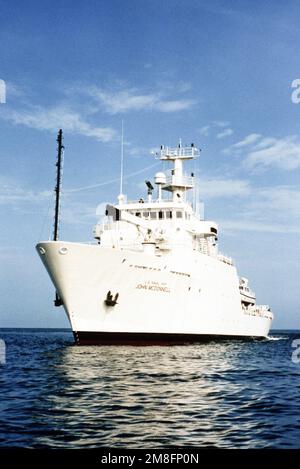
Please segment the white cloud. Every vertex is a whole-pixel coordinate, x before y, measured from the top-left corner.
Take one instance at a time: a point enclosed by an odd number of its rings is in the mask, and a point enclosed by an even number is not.
[[[280,139],[264,139],[261,143],[263,147],[254,148],[247,154],[246,165],[250,167],[269,167],[273,166],[285,170],[293,170],[300,167],[300,141],[295,137],[287,137]]]
[[[286,227],[284,225],[277,223],[267,223],[262,221],[242,220],[219,220],[219,225],[222,229],[225,233],[225,231],[231,234],[235,233],[237,231],[246,231],[266,233],[295,234],[300,234],[300,225],[291,224]]]
[[[246,204],[241,204],[240,198],[237,199],[238,207],[235,209],[234,218],[231,217],[227,220],[218,220],[224,230],[233,233],[236,231],[251,231],[273,233],[300,234],[300,191],[297,187],[289,186],[280,186],[259,188],[247,185],[247,194]]]
[[[265,137],[260,134],[254,133],[247,136],[242,140],[223,150],[227,154],[235,153],[244,156],[243,164],[249,169],[274,167],[288,171],[300,168],[300,140],[298,136],[289,136],[281,138]]]
[[[295,186],[282,185],[282,186],[263,187],[252,185],[250,181],[241,179],[201,178],[199,185],[199,194],[204,201],[215,199],[214,205],[218,210],[226,205],[222,203],[222,199],[230,199],[230,204],[228,206],[228,220],[217,220],[227,231],[242,230],[249,231],[281,233],[300,233],[300,189]]]
[[[232,148],[240,148],[245,147],[256,142],[257,142],[257,140],[261,138],[261,135],[256,133],[252,133],[244,138],[243,140],[236,143],[232,145]]]
[[[200,135],[204,136],[208,136],[209,134],[210,129],[210,125],[205,125],[207,126],[202,126],[199,130]]]
[[[211,124],[207,125],[201,127],[198,132],[203,136],[207,137],[209,134],[213,133],[216,137],[217,139],[221,139],[231,135],[234,133],[233,129],[229,127],[230,123],[231,122],[225,121],[213,121]]]
[[[8,97],[23,97],[25,94],[23,89],[14,83],[10,82],[6,82],[6,88]]]
[[[23,214],[42,212],[52,221],[54,206],[54,190],[34,191],[30,190],[9,179],[4,177],[0,177],[0,206],[4,206],[9,207],[9,210],[15,210]],[[70,224],[90,225],[98,218],[100,207],[104,208],[104,203],[97,206],[89,204],[73,198],[69,197],[69,194],[63,191],[61,201],[61,219],[63,223]]]
[[[249,184],[247,180],[219,179],[201,179],[199,185],[199,190],[201,197],[206,198],[218,198],[240,196],[244,196],[249,194],[251,189]]]
[[[72,200],[68,198],[62,198],[61,215],[61,223],[71,225],[85,225],[91,227],[97,221],[98,217],[97,208],[95,205],[82,202],[78,200]]]
[[[105,112],[112,114],[125,113],[130,111],[153,110],[164,112],[175,112],[189,109],[196,103],[195,100],[187,99],[178,99],[174,100],[166,99],[161,93],[143,94],[134,89],[127,89],[120,91],[109,92],[93,86],[80,91],[96,100],[100,105],[104,107]]]
[[[16,206],[16,205],[32,203],[36,204],[43,203],[47,200],[53,197],[53,191],[46,191],[48,190],[37,192],[26,189],[18,185],[14,184],[10,182],[7,183],[2,179],[0,187],[0,205],[11,205]]]
[[[221,139],[231,135],[233,134],[233,130],[230,128],[226,128],[225,130],[218,133],[217,135],[217,139]]]
[[[248,209],[257,219],[263,214],[264,218],[268,217],[270,219],[281,220],[285,227],[290,224],[291,221],[300,220],[300,191],[298,188],[291,186],[277,186],[269,188],[252,189],[252,199],[248,199]]]
[[[253,148],[258,149],[256,150],[261,149],[267,147],[275,143],[276,143],[276,138],[268,137],[263,138],[263,136],[254,146],[253,144]]]
[[[196,101],[192,99],[185,99],[169,98],[170,94],[187,92],[179,89],[174,86],[159,92],[144,93],[134,88],[127,88],[120,82],[117,90],[105,90],[96,86],[88,86],[76,85],[63,89],[65,100],[62,104],[50,107],[45,107],[38,105],[33,105],[25,99],[20,100],[14,108],[0,109],[0,117],[10,121],[17,125],[22,125],[39,130],[56,131],[60,127],[69,132],[93,138],[103,142],[110,142],[116,137],[116,131],[112,128],[95,124],[96,115],[100,112],[113,115],[133,111],[156,111],[164,113],[172,113],[187,110],[194,106]],[[20,95],[21,91],[14,85],[10,84],[11,94]],[[82,97],[86,98],[82,105]],[[93,116],[93,122],[90,121]]]
[[[228,127],[230,124],[230,122],[226,121],[214,121],[213,124],[218,127],[225,128],[223,127]]]
[[[127,155],[127,154],[133,157],[139,157],[152,154],[157,152],[158,150],[153,148],[138,146],[133,146],[129,143],[127,148],[124,151],[125,154]]]
[[[168,113],[169,112],[176,112],[189,109],[195,104],[195,101],[185,99],[187,100],[179,100],[161,101],[156,103],[153,109],[157,109],[159,111]]]
[[[67,107],[63,106],[59,106],[51,108],[44,108],[40,106],[31,106],[33,107],[16,110],[11,110],[1,114],[1,117],[11,121],[15,124],[20,125],[24,125],[31,128],[42,130],[57,131],[58,128],[62,128],[66,131],[73,133],[95,138],[103,142],[111,141],[115,135],[115,131],[109,127],[98,127],[92,125],[82,118],[78,112],[74,111]]]

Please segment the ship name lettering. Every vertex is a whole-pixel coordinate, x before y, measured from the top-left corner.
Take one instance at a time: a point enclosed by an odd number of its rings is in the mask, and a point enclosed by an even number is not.
[[[154,283],[143,283],[145,284],[140,283],[136,285],[136,289],[140,289],[153,291],[157,291],[161,292],[170,293],[170,289],[165,285],[161,285]]]
[[[160,272],[161,270],[161,268],[157,267],[148,266],[140,265],[136,265],[130,264],[129,267],[132,268],[148,270],[152,271],[156,271]]]

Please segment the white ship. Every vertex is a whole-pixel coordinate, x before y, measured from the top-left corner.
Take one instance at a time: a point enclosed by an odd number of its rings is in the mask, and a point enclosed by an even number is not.
[[[153,185],[147,180],[148,195],[134,202],[128,202],[123,194],[119,195],[117,204],[106,206],[106,220],[94,226],[94,243],[89,244],[60,241],[56,240],[37,243],[37,250],[57,291],[57,304],[62,304],[70,321],[76,344],[178,344],[204,340],[210,338],[265,338],[268,334],[273,317],[269,307],[256,305],[255,294],[248,288],[248,280],[243,277],[239,279],[232,259],[221,254],[218,249],[218,228],[215,222],[202,219],[195,208],[195,196],[189,203],[187,193],[193,194],[195,185],[194,175],[187,176],[183,171],[183,162],[197,157],[199,152],[195,146],[184,147],[180,144],[177,148],[161,147],[159,154],[160,160],[171,163],[170,175],[160,172],[155,175],[154,181],[157,188],[157,197],[153,195]]]

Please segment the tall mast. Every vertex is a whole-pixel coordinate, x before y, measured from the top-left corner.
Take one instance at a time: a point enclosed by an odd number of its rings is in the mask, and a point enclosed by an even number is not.
[[[124,124],[122,119],[121,137],[121,156],[120,175],[120,195],[124,194],[123,193],[123,171],[124,153]]]
[[[58,133],[57,141],[58,143],[56,168],[57,166],[57,174],[55,192],[56,193],[55,208],[54,226],[53,239],[54,241],[58,241],[59,220],[60,204],[61,187],[62,177],[62,170],[63,154],[64,146],[62,145],[63,135],[61,128]],[[54,305],[58,307],[64,304],[63,303],[56,290],[55,294]]]
[[[119,204],[121,204],[124,202],[123,187],[123,176],[124,156],[124,123],[122,119],[121,138],[121,152],[120,171],[120,190],[118,198]]]
[[[54,226],[53,240],[56,241],[58,240],[59,219],[60,203],[61,184],[62,174],[62,154],[64,147],[62,144],[63,137],[62,133],[62,129],[60,129],[58,133],[57,141],[58,143],[58,147],[57,151],[58,151],[56,167],[57,165],[57,175],[55,191],[56,195],[55,205],[55,209]]]

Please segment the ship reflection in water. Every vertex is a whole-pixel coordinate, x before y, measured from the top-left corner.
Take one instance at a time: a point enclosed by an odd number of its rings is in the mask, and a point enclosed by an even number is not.
[[[230,341],[167,347],[125,347],[120,346],[92,347],[77,347],[72,345],[72,336],[68,333],[56,332],[11,332],[0,332],[7,345],[7,364],[1,368],[0,383],[2,391],[0,421],[0,446],[88,448],[105,446],[125,448],[175,446],[222,447],[227,448],[298,447],[300,431],[299,385],[300,367],[291,362],[291,335],[282,333],[277,339],[254,342]]]

